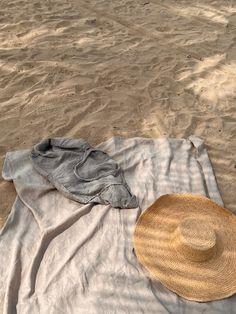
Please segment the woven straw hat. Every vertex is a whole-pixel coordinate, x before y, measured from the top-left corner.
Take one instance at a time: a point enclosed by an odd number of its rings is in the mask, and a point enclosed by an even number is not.
[[[168,194],[161,197],[151,206],[142,213],[138,220],[136,225],[133,239],[134,243],[135,252],[139,261],[149,273],[151,278],[159,280],[165,286],[179,295],[187,299],[202,302],[220,299],[230,296],[236,292],[236,218],[231,212],[205,197],[195,194],[183,193],[181,194]]]

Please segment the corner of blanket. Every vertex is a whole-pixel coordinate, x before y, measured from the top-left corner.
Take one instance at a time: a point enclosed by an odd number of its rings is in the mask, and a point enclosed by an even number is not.
[[[205,144],[203,139],[197,136],[193,135],[192,135],[188,137],[188,140],[192,143],[194,147],[198,149],[198,150],[201,149],[205,148]]]

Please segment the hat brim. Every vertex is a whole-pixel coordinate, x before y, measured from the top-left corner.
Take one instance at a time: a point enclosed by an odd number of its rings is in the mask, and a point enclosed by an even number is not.
[[[236,292],[236,281],[232,279],[236,273],[236,217],[228,210],[220,206],[206,197],[200,195],[188,193],[175,193],[161,196],[157,201],[142,213],[137,222],[133,238],[135,252],[139,261],[149,273],[151,278],[158,280],[165,286],[180,296],[187,299],[202,302],[222,299],[232,295]],[[217,239],[217,248],[216,252],[212,258],[203,262],[197,262],[191,261],[185,258],[174,249],[174,238],[175,231],[181,221],[188,217],[193,217],[208,223],[214,229]]]

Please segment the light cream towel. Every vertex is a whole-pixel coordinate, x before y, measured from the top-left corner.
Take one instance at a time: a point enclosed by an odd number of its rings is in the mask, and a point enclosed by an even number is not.
[[[174,192],[190,192],[203,194],[223,206],[210,161],[203,143],[199,138],[193,137],[186,139],[156,139],[134,138],[127,139],[115,137],[97,146],[117,161],[133,194],[137,196],[139,207],[132,209],[116,209],[108,205],[80,204],[63,196],[43,177],[34,170],[29,158],[29,150],[10,152],[6,155],[3,172],[3,177],[7,180],[13,180],[18,194],[9,217],[0,234],[0,287],[1,309],[4,314],[22,313],[73,314],[113,314],[143,313],[152,314],[171,313],[176,314],[215,313],[233,313],[236,306],[236,296],[225,300],[206,303],[189,302],[180,298],[157,282],[153,282],[146,276],[138,263],[133,250],[132,236],[136,220],[140,213],[161,195]]]

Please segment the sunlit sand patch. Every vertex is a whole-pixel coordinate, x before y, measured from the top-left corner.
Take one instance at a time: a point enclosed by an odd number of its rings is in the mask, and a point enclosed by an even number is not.
[[[192,6],[186,7],[173,7],[173,9],[176,13],[185,17],[199,17],[207,19],[211,21],[212,22],[223,24],[227,24],[228,23],[228,19],[224,16],[225,12],[221,12],[220,10],[213,9],[209,6],[204,6],[202,5],[201,7],[197,6],[196,7]]]
[[[236,88],[235,84],[236,78],[236,62],[230,62],[232,63],[222,65],[218,68],[213,69],[213,70],[208,72],[204,77],[200,77],[188,85],[188,88],[193,89],[194,93],[200,96],[200,98],[216,103],[218,100],[222,100],[230,97],[231,98],[236,96]]]
[[[177,75],[177,80],[180,81],[188,79],[191,79],[191,77],[197,74],[207,71],[216,66],[225,59],[226,54],[219,54],[206,58],[197,62],[193,68],[189,67],[185,71],[181,72]]]
[[[87,37],[82,37],[84,38],[80,38],[77,42],[77,44],[83,45],[84,44],[90,43],[94,41],[94,39]]]
[[[198,96],[202,99],[215,103],[220,100],[235,97],[236,93],[236,88],[235,84],[236,76],[236,69],[235,62],[232,61],[228,63],[226,61],[226,54],[218,54],[202,60],[198,62],[191,69],[190,65],[186,70],[177,74],[177,80],[182,81],[187,83],[186,88],[188,90],[192,90],[194,94]]]

